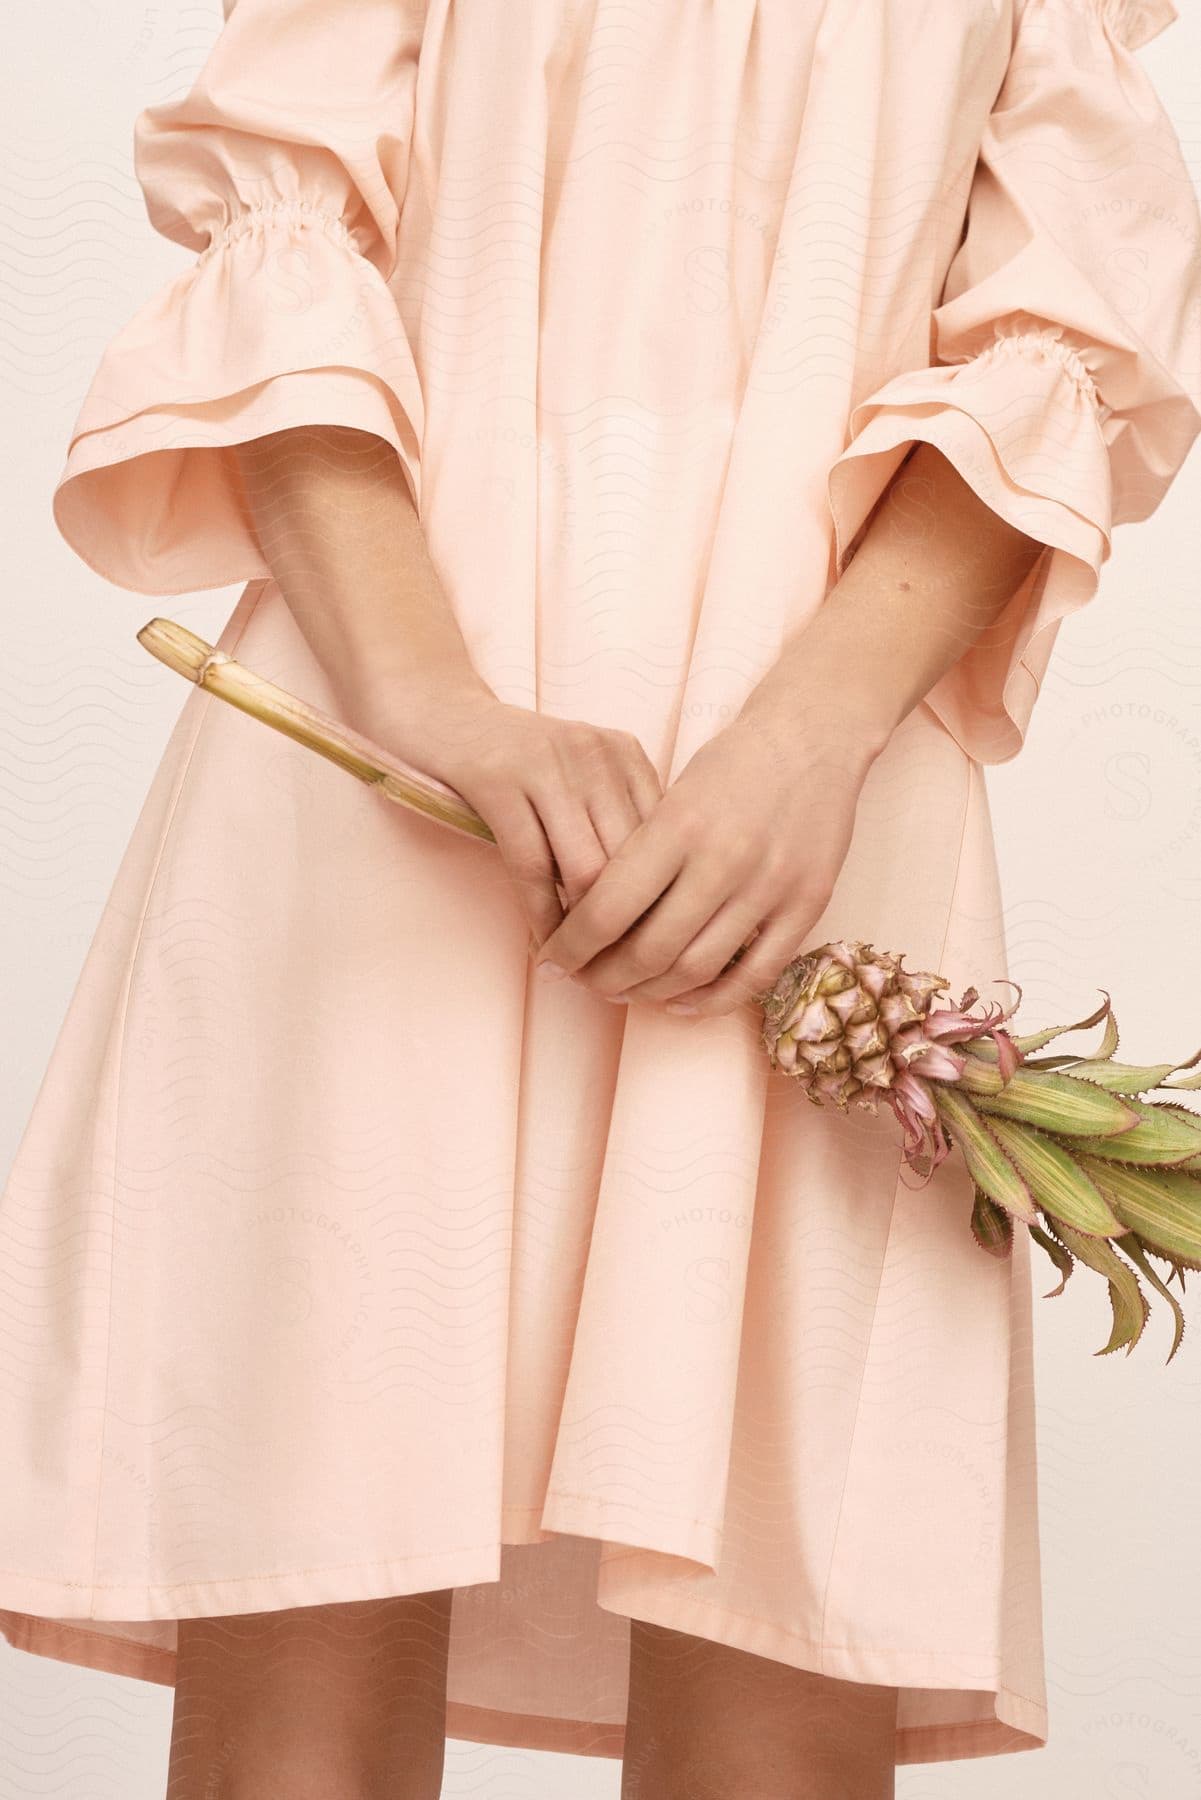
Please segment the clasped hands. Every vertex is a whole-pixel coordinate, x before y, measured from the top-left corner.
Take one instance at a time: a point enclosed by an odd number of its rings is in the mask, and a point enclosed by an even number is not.
[[[399,752],[456,788],[488,822],[525,910],[539,978],[571,977],[601,999],[709,1016],[726,1013],[769,989],[824,911],[848,849],[861,785],[884,740],[870,724],[854,726],[819,683],[806,683],[807,699],[784,681],[753,695],[734,720],[700,748],[666,790],[636,735],[509,705],[470,677],[455,686],[422,684],[427,698],[390,713],[407,721],[404,739],[388,731]]]
[[[771,988],[783,967],[799,952],[827,905],[850,843],[859,791],[877,746],[843,737],[838,754],[799,718],[749,708],[705,744],[600,867],[586,876],[561,921],[540,944],[535,964],[540,978],[573,977],[606,1001],[659,1004],[668,1012],[712,1016],[726,1013]]]

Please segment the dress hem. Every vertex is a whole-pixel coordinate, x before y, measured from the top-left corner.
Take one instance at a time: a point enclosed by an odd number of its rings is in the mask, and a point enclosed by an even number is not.
[[[378,1598],[414,1591],[412,1566],[423,1565],[422,1585],[430,1589],[467,1587],[500,1579],[502,1542],[476,1548],[465,1565],[463,1550],[213,1582],[138,1589],[114,1585],[99,1589],[27,1576],[9,1576],[0,1582],[7,1605],[0,1607],[0,1634],[14,1649],[103,1673],[174,1687],[176,1652],[93,1627],[92,1623],[133,1624]],[[838,1679],[899,1686],[974,1691],[992,1698],[993,1716],[897,1727],[895,1764],[957,1760],[1042,1748],[1048,1739],[1046,1707],[987,1678],[965,1682],[961,1666],[951,1673],[944,1656],[854,1645],[816,1646],[780,1627],[677,1592],[648,1598],[640,1582],[638,1599],[597,1596],[597,1605],[612,1615],[640,1619]],[[508,1748],[618,1758],[624,1753],[625,1723],[506,1711],[447,1699],[446,1737]],[[44,1609],[89,1605],[89,1614],[52,1616]]]

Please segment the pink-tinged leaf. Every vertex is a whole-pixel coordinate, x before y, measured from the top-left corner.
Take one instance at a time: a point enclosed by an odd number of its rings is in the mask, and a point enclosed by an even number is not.
[[[1003,1080],[1008,1083],[1023,1060],[1023,1055],[1010,1035],[998,1026],[989,1034],[997,1046],[1000,1070]]]
[[[923,1046],[916,1047],[906,1059],[909,1066],[915,1066],[922,1078],[954,1083],[958,1082],[963,1073],[964,1059],[936,1043],[927,1043]]]
[[[1111,1056],[1118,1044],[1116,1022],[1112,1016],[1110,1001],[1107,993],[1103,1005],[1087,1018],[1071,1024],[1049,1027],[1037,1032],[1016,1036],[1013,1041],[1025,1057],[1060,1036],[1072,1031],[1090,1028],[1102,1019],[1106,1019],[1106,1033],[1098,1057]],[[998,1053],[991,1043],[982,1037],[977,1047],[980,1054],[995,1058]]]
[[[947,1043],[954,1042],[966,1042],[984,1034],[984,1022],[978,1018],[973,1018],[957,1010],[945,1010],[931,1011],[922,1024],[924,1033],[931,1041]]]

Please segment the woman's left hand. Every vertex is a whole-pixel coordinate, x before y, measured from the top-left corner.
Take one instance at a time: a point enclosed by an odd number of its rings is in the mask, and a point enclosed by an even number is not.
[[[539,974],[551,963],[606,1000],[665,1003],[668,1010],[710,1015],[725,1013],[769,990],[825,910],[849,847],[859,793],[881,744],[869,731],[828,730],[835,709],[828,700],[823,707],[748,708],[697,752],[641,825],[635,828],[537,952]],[[730,960],[754,937],[737,962]]]

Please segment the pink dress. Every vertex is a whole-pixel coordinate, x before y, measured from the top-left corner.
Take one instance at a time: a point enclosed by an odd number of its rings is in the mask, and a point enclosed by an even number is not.
[[[630,1616],[836,1677],[899,1686],[899,1763],[1035,1748],[1047,1737],[1037,1516],[1029,1238],[998,1263],[970,1237],[971,1183],[957,1157],[912,1193],[893,1120],[819,1111],[767,1064],[751,1010],[700,1022],[532,981],[525,924],[494,849],[411,815],[217,699],[189,691],[85,962],[4,1194],[0,1279],[10,1356],[0,1394],[0,1630],[27,1652],[171,1684],[177,1620],[454,1587],[447,1730],[460,1739],[614,1756],[623,1748]],[[477,668],[505,700],[636,731],[666,781],[724,724],[845,566],[861,526],[915,440],[936,443],[992,508],[1048,546],[987,646],[968,647],[871,769],[842,879],[813,937],[863,938],[995,998],[1008,968],[983,766],[1018,754],[1061,620],[1093,597],[1115,525],[1153,512],[1200,431],[1198,209],[1177,138],[1136,53],[1176,16],[1172,0],[515,1],[227,0],[227,23],[190,94],[139,117],[136,166],[154,226],[198,255],[109,345],[86,400],[53,503],[60,531],[103,580],[155,596],[244,583],[219,646],[319,706],[334,703],[250,532],[229,445],[304,421],[358,426],[395,446]]]

